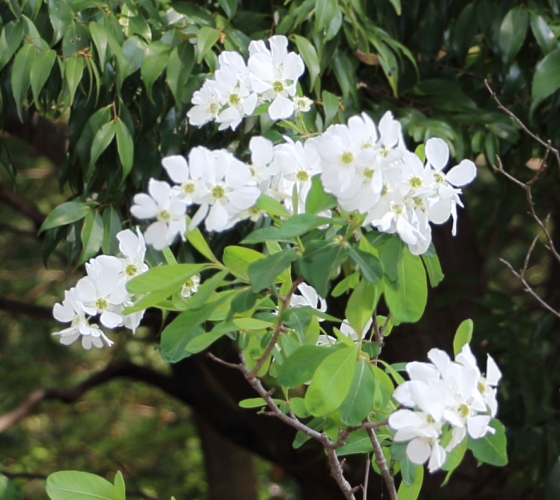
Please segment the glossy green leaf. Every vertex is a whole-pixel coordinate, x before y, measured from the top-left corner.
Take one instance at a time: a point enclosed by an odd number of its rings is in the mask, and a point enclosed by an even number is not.
[[[445,277],[442,271],[439,259],[436,255],[429,257],[422,255],[421,257],[427,272],[430,284],[432,288],[437,286],[443,279]]]
[[[399,500],[416,500],[420,493],[422,487],[424,474],[424,469],[423,465],[416,465],[415,476],[414,483],[409,486],[407,486],[403,480],[400,485],[397,492]]]
[[[16,53],[13,65],[11,79],[12,91],[16,106],[19,118],[22,120],[22,108],[25,102],[30,83],[31,75],[31,69],[36,57],[36,49],[30,44],[26,44]]]
[[[544,55],[546,55],[551,51],[552,51],[555,45],[556,36],[555,34],[545,19],[541,16],[533,12],[530,16],[530,24],[532,32],[540,47]]]
[[[346,442],[346,444],[336,450],[337,456],[344,456],[354,454],[358,454],[369,453],[373,452],[373,446],[365,428],[360,430],[353,432],[349,437]]]
[[[24,496],[22,491],[15,482],[11,481],[7,476],[0,475],[0,500],[24,500]]]
[[[386,278],[392,283],[398,283],[398,265],[402,258],[404,246],[401,239],[397,235],[393,235],[385,241],[379,249],[379,257],[383,265]]]
[[[218,0],[220,5],[226,14],[229,20],[230,19],[234,17],[237,11],[237,0]]]
[[[119,470],[117,472],[114,479],[115,499],[118,500],[126,500],[126,492],[124,479],[122,474]]]
[[[68,29],[72,22],[74,17],[74,13],[72,8],[69,4],[68,0],[48,0],[48,7],[49,15],[54,33],[53,40],[53,44],[60,40]]]
[[[349,256],[354,263],[357,264],[364,279],[372,283],[378,283],[383,276],[384,272],[381,262],[374,255],[349,246],[348,251]]]
[[[149,97],[152,98],[152,86],[156,79],[161,75],[168,65],[168,61],[171,50],[171,46],[159,40],[150,44],[145,51],[141,69],[141,76],[147,91]]]
[[[454,337],[453,344],[454,355],[456,356],[460,353],[462,348],[465,344],[469,344],[472,339],[472,335],[474,326],[472,319],[465,319],[459,326]]]
[[[378,367],[370,363],[370,367],[375,379],[375,388],[373,396],[373,406],[375,410],[380,411],[385,408],[391,399],[394,389],[393,383],[388,375]]]
[[[315,32],[320,32],[327,28],[337,13],[339,9],[337,0],[315,0],[315,24],[314,26]]]
[[[415,483],[416,473],[416,465],[411,462],[406,456],[404,459],[399,461],[401,471],[402,481],[405,486],[410,486]]]
[[[205,26],[199,30],[197,37],[197,63],[200,64],[209,50],[211,49],[218,40],[220,36],[220,31],[216,29]]]
[[[56,58],[56,52],[53,50],[45,50],[38,53],[31,67],[31,75],[30,82],[35,102],[38,104],[39,94],[50,74]]]
[[[69,99],[66,105],[70,105],[73,103],[75,94],[78,86],[82,78],[84,67],[84,60],[82,56],[76,54],[69,57],[64,61],[64,78],[68,89]]]
[[[313,88],[321,71],[317,51],[311,42],[305,37],[297,35],[293,35],[298,50],[305,63],[306,68],[309,73],[310,83],[310,88]]]
[[[388,282],[384,289],[385,300],[394,320],[398,322],[403,322],[414,323],[420,319],[424,311],[427,301],[427,287],[426,274],[420,257],[411,255],[409,251],[405,248],[401,259],[398,265],[398,288],[394,285]]]
[[[323,91],[322,94],[323,107],[325,116],[325,120],[324,124],[326,128],[338,113],[340,104],[338,96],[335,95],[327,91]]]
[[[372,316],[379,299],[379,292],[376,286],[362,279],[349,298],[345,312],[345,315],[351,327],[357,332],[361,333]]]
[[[187,240],[199,253],[205,257],[210,261],[215,262],[219,262],[215,256],[209,246],[206,240],[198,228],[193,228],[195,229],[187,231]]]
[[[520,6],[513,7],[506,15],[501,24],[499,34],[499,43],[502,59],[506,65],[511,64],[523,44],[527,32],[529,21],[529,15],[525,6]]]
[[[127,288],[130,293],[137,294],[142,294],[163,289],[175,288],[176,289],[183,285],[190,277],[203,271],[208,266],[204,264],[177,264],[173,265],[166,265],[155,267],[144,273],[134,278],[127,283]]]
[[[260,209],[266,211],[269,215],[274,216],[278,216],[288,218],[292,216],[281,203],[274,199],[262,193],[254,206],[254,208]]]
[[[114,486],[102,477],[89,473],[73,471],[59,471],[48,476],[46,486],[47,493],[52,500],[118,500],[116,494]]]
[[[52,228],[69,224],[82,219],[91,211],[87,204],[80,202],[66,202],[56,207],[47,217],[39,230],[39,233]]]
[[[20,23],[15,21],[11,21],[3,27],[0,37],[0,70],[7,64],[20,45],[23,39],[23,25]]]
[[[248,311],[254,307],[257,301],[258,295],[252,292],[251,288],[246,288],[237,294],[231,303],[231,310],[237,313],[242,313]]]
[[[343,98],[346,102],[350,96],[355,98],[357,93],[356,91],[357,85],[354,69],[351,64],[350,59],[347,55],[339,51],[336,55],[333,62],[332,67],[333,70],[343,95]]]
[[[196,309],[201,307],[208,302],[212,295],[218,287],[222,285],[225,278],[229,273],[228,271],[222,271],[215,274],[210,278],[204,280],[202,284],[199,286],[198,291],[189,299],[189,309]]]
[[[192,72],[195,60],[194,47],[188,40],[173,48],[170,54],[166,74],[166,81],[175,99],[175,101],[179,106],[183,101],[183,91],[188,80]]]
[[[127,177],[131,170],[134,162],[134,143],[130,132],[128,128],[120,118],[117,118],[114,123],[117,143],[117,148],[120,160],[123,167],[123,180]]]
[[[78,263],[81,264],[97,254],[102,244],[104,230],[102,217],[97,210],[90,210],[85,218],[81,233],[81,238],[83,250]]]
[[[505,432],[505,428],[502,423],[497,420],[493,420],[489,425],[497,431],[493,434],[489,433],[482,438],[475,440],[469,437],[467,445],[477,459],[490,465],[501,466],[507,465],[508,461],[507,454],[507,441]]]
[[[228,247],[224,250],[223,259],[224,264],[233,275],[246,281],[249,281],[248,269],[250,264],[266,257],[263,254],[254,250],[247,248],[233,245]]]
[[[90,33],[87,27],[80,23],[72,22],[65,32],[62,41],[62,55],[66,57],[75,54],[80,55],[76,53],[89,49],[90,39]]]
[[[317,368],[325,358],[334,352],[331,347],[311,345],[304,345],[295,350],[284,362],[280,367],[278,373],[277,380],[279,384],[285,387],[296,387],[303,384],[311,379]]]
[[[104,233],[101,247],[104,254],[115,255],[118,253],[119,245],[116,235],[122,228],[122,224],[120,216],[117,210],[112,206],[108,206],[103,213],[103,223]]]
[[[468,440],[463,438],[463,441],[456,446],[449,452],[447,453],[446,460],[442,467],[442,469],[446,471],[451,472],[459,466],[463,459],[465,453],[467,449]],[[446,479],[449,477],[449,473]]]
[[[307,282],[315,288],[320,296],[325,297],[327,296],[331,277],[337,268],[346,260],[348,252],[348,248],[344,245],[328,241],[314,241],[307,246],[303,255],[298,262],[301,271]]]
[[[267,405],[266,401],[262,398],[248,398],[250,399],[245,399],[241,401],[238,403],[240,407],[245,408],[257,408],[262,407]],[[272,398],[274,399],[272,400],[278,405],[282,403],[284,401],[277,399]]]
[[[328,224],[331,220],[310,214],[298,214],[287,220],[280,228],[276,227],[269,227],[257,230],[247,236],[241,243],[248,244],[260,243],[270,240],[290,240],[324,224]]]
[[[107,148],[112,141],[115,135],[116,131],[116,121],[111,121],[106,123],[99,129],[95,135],[92,145],[90,153],[90,165],[95,165],[99,157]]]
[[[461,11],[456,21],[452,36],[452,46],[459,61],[463,64],[468,51],[472,44],[477,31],[476,14],[477,16],[477,6],[473,3],[468,3]]]
[[[305,405],[313,416],[322,416],[334,411],[340,407],[347,395],[351,386],[355,370],[355,366],[357,361],[358,345],[343,348],[334,352],[324,359],[316,370],[313,376],[312,381],[305,395]]]
[[[142,63],[147,46],[146,42],[137,36],[132,36],[126,40],[122,46],[122,50],[125,58],[125,71],[128,76],[141,68]]]
[[[339,409],[342,422],[348,425],[356,425],[360,424],[373,408],[373,400],[372,396],[375,390],[375,380],[368,361],[361,359],[356,363],[354,374],[350,388],[347,395]]]
[[[298,431],[295,438],[292,446],[295,450],[300,447],[311,438],[306,434],[305,434],[300,431]],[[325,419],[321,417],[317,417],[319,418],[314,418],[309,422],[306,425],[312,429],[318,431],[322,430],[325,423]]]
[[[546,98],[555,92],[560,88],[560,49],[556,48],[537,64],[533,78],[531,100],[532,98],[531,112]]]
[[[217,340],[224,336],[228,332],[224,331],[213,331],[209,332],[205,332],[200,335],[196,336],[188,341],[185,346],[185,350],[189,353],[194,354],[201,352],[206,349],[211,345]]]
[[[91,22],[88,26],[97,51],[101,68],[105,68],[105,63],[107,51],[108,43],[108,37],[104,26],[100,24],[95,22]]]
[[[250,264],[247,270],[253,292],[257,293],[264,289],[269,287],[276,281],[279,274],[289,267],[291,263],[298,259],[299,255],[296,249],[290,248],[269,256],[264,259],[260,259]]]
[[[337,201],[334,196],[325,192],[320,179],[320,175],[314,175],[311,180],[311,187],[307,195],[305,205],[305,210],[307,214],[319,214],[319,213],[336,207]]]

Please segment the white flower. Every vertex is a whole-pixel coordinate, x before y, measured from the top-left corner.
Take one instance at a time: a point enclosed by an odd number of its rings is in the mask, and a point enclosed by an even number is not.
[[[297,288],[300,294],[293,294],[290,299],[290,307],[310,307],[324,313],[327,309],[327,305],[326,300],[319,296],[316,290],[311,286],[305,283],[300,283]],[[324,321],[324,318],[318,318],[319,321]]]
[[[288,41],[286,37],[277,35],[269,39],[270,50],[263,41],[252,41],[249,46],[250,57],[248,63],[252,88],[266,101],[273,101],[268,110],[269,117],[273,120],[289,118],[294,112],[294,102],[289,98],[295,96],[298,78],[303,74],[305,67],[301,56],[293,52],[288,53],[287,48]]]
[[[60,336],[60,342],[65,345],[70,345],[82,335],[82,346],[88,350],[93,346],[100,348],[103,347],[103,339],[110,347],[113,343],[100,329],[97,324],[90,325],[82,304],[77,297],[76,288],[65,291],[65,298],[61,304],[57,303],[53,308],[53,315],[56,320],[63,323],[72,323],[69,327],[57,332],[52,333]]]
[[[210,80],[206,80],[202,88],[194,93],[191,101],[194,105],[187,114],[190,124],[199,127],[207,123],[216,119],[221,108],[220,101],[220,97],[214,81]]]
[[[294,96],[292,99],[294,105],[295,111],[300,112],[306,112],[310,111],[312,103],[314,102],[309,98],[304,96]]]
[[[138,275],[147,271],[148,267],[144,260],[145,259],[146,247],[143,236],[139,228],[136,228],[136,234],[129,229],[118,232],[116,236],[119,242],[119,249],[123,257],[120,259],[123,271],[123,275],[127,281]]]
[[[158,181],[154,179],[150,179],[148,187],[149,194],[141,193],[134,196],[134,204],[130,210],[135,217],[142,219],[157,218],[157,221],[151,224],[145,232],[144,237],[147,243],[152,245],[157,250],[161,250],[172,243],[178,234],[185,241],[186,224],[186,220],[185,216],[186,208],[185,204],[181,202],[169,184],[163,181]]]
[[[180,294],[182,297],[187,298],[197,292],[200,282],[200,277],[197,275],[192,275],[182,287]]]

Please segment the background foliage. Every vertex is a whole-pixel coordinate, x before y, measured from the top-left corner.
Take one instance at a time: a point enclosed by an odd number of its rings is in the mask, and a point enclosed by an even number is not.
[[[556,0],[527,2],[409,0],[401,5],[399,1],[331,0],[180,2],[145,0],[114,2],[98,0],[10,0],[0,5],[0,77],[2,190],[0,200],[6,206],[2,226],[2,298],[26,303],[50,307],[75,277],[70,270],[112,244],[112,237],[127,221],[132,194],[144,189],[149,177],[161,177],[160,158],[201,144],[217,148],[234,142],[239,154],[246,150],[251,121],[238,133],[188,128],[185,118],[191,95],[214,68],[220,50],[246,51],[249,41],[275,33],[287,35],[308,66],[302,90],[317,103],[306,118],[322,127],[363,110],[378,118],[389,108],[402,120],[410,148],[434,135],[448,140],[456,159],[476,158],[480,177],[465,195],[469,217],[462,216],[457,240],[434,236],[447,280],[430,296],[430,313],[416,329],[402,330],[402,343],[392,336],[394,359],[422,359],[431,345],[451,349],[451,333],[461,320],[476,311],[474,341],[480,355],[490,351],[503,369],[500,417],[508,429],[510,465],[502,470],[476,469],[472,463],[443,490],[426,484],[426,498],[504,497],[542,498],[547,489],[551,499],[559,480],[555,465],[560,455],[560,429],[558,425],[558,322],[532,300],[496,257],[503,257],[519,268],[537,228],[529,220],[523,191],[490,168],[499,154],[507,171],[526,181],[532,176],[530,159],[542,158],[545,151],[496,106],[484,84],[485,78],[504,104],[538,135],[559,143],[560,5]],[[130,383],[126,390],[113,381],[71,408],[48,402],[37,413],[1,436],[6,471],[42,473],[68,467],[108,474],[120,467],[138,480],[137,488],[154,495],[200,497],[205,493],[196,434],[185,407]],[[3,315],[1,409],[8,411],[35,388],[68,386],[117,358],[165,370],[151,346],[158,329],[146,327],[134,338],[123,338],[111,353],[85,353],[59,348],[49,336],[50,322]],[[531,284],[556,310],[560,307],[557,286],[560,269],[540,243],[534,252],[528,274]],[[537,212],[550,215],[554,239],[559,222],[558,165],[550,165],[533,188]],[[42,256],[34,234],[49,212],[66,200],[41,235]],[[29,150],[8,136],[19,136],[55,162],[29,157]],[[142,405],[155,409],[140,422],[137,409],[128,413],[127,405]],[[94,442],[91,461],[86,464],[81,442]],[[43,496],[42,488],[22,480],[30,496]],[[184,261],[197,258],[188,245],[177,250]],[[166,450],[158,453],[157,443],[138,449],[151,434]],[[225,245],[228,235],[212,239],[217,251]],[[13,313],[20,309],[4,300],[1,308]],[[177,420],[167,423],[164,410],[176,415]],[[13,201],[27,199],[36,211]],[[112,436],[119,437],[118,450],[113,450]],[[263,132],[272,125],[260,118]],[[102,403],[118,400],[118,408]],[[146,469],[162,471],[150,477]]]

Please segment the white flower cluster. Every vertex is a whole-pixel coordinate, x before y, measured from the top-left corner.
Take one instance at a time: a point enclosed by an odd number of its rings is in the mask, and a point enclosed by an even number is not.
[[[271,103],[268,109],[269,116],[274,121],[291,117],[295,110],[308,111],[311,100],[296,95],[297,83],[305,68],[302,58],[296,53],[287,51],[288,39],[283,36],[273,36],[268,40],[270,48],[267,47],[264,41],[252,41],[249,46],[249,59],[247,65],[240,53],[229,51],[222,52],[218,59],[218,66],[213,79],[207,79],[201,89],[195,92],[192,99],[193,108],[187,114],[190,124],[199,127],[211,121],[219,122],[219,131],[230,127],[233,131],[237,128],[243,118],[252,114],[258,105],[267,102]]]
[[[127,315],[123,314],[124,309],[133,304],[133,298],[126,288],[126,283],[134,277],[147,271],[148,267],[144,261],[146,248],[142,233],[137,229],[136,234],[130,230],[124,230],[118,233],[120,257],[101,255],[90,260],[85,266],[87,275],[79,280],[74,288],[65,291],[65,298],[62,303],[55,304],[53,310],[54,318],[63,323],[70,323],[69,327],[52,334],[60,336],[60,342],[65,345],[70,345],[81,336],[83,348],[89,349],[93,346],[101,349],[104,340],[108,346],[114,344],[105,334],[98,324],[90,323],[91,319],[98,316],[102,326],[111,329],[123,326],[135,332],[145,311],[141,311]]]
[[[411,409],[399,409],[389,417],[389,425],[396,431],[394,442],[407,442],[406,453],[409,460],[416,464],[424,464],[427,460],[430,472],[437,470],[445,463],[446,455],[466,438],[467,434],[473,439],[479,439],[496,430],[488,424],[497,413],[496,387],[502,375],[493,358],[488,355],[486,377],[482,375],[468,344],[465,344],[453,363],[444,351],[437,349],[429,350],[428,357],[432,363],[412,362],[405,366],[411,380],[403,383],[395,390],[393,397],[400,404]],[[442,435],[451,429],[451,439],[444,449],[441,443]]]
[[[400,124],[388,111],[381,119],[377,128],[368,115],[352,116],[346,125],[332,125],[316,140],[322,172],[321,178],[325,190],[336,197],[340,206],[347,211],[355,210],[366,215],[363,225],[370,224],[382,232],[397,233],[408,246],[412,254],[419,255],[427,250],[431,241],[430,222],[440,224],[446,222],[451,215],[454,221],[453,234],[457,231],[455,224],[457,205],[462,206],[459,188],[471,182],[476,177],[476,167],[472,161],[464,160],[446,174],[442,173],[449,160],[449,148],[441,138],[430,138],[425,145],[426,163],[405,147]]]

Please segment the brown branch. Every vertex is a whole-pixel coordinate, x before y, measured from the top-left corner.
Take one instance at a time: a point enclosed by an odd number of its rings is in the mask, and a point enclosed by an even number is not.
[[[41,319],[53,320],[52,309],[45,307],[27,303],[10,299],[4,297],[0,297],[0,309],[14,314],[21,314]]]
[[[374,450],[374,454],[376,458],[376,463],[385,482],[391,500],[399,500],[395,486],[393,477],[387,466],[387,462],[383,453],[381,445],[373,428],[366,428],[366,429]]]
[[[46,400],[57,400],[66,403],[73,403],[84,395],[88,391],[117,377],[126,377],[141,381],[157,387],[175,396],[176,391],[172,379],[148,367],[139,366],[129,362],[117,362],[109,364],[106,368],[90,377],[76,386],[66,388],[39,390],[31,394],[14,410],[0,417],[0,433],[6,431],[21,419],[28,415],[42,402]]]

